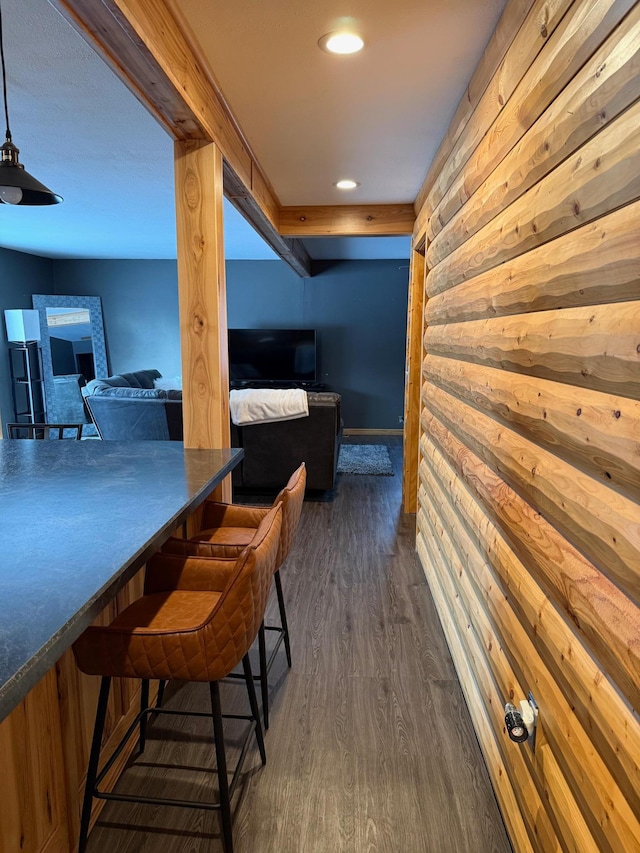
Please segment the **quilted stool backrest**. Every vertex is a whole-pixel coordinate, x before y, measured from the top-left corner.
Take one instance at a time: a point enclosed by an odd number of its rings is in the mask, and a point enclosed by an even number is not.
[[[277,570],[283,564],[292,546],[300,519],[304,498],[306,483],[306,466],[304,461],[291,476],[288,482],[275,499],[274,506],[281,502],[283,515],[279,549],[276,564]]]
[[[281,504],[277,503],[262,520],[252,544],[246,547],[236,562],[236,566],[223,593],[214,618],[207,627],[205,641],[214,656],[221,658],[222,667],[230,672],[248,651],[256,636],[263,620],[277,556],[282,524],[282,513]]]

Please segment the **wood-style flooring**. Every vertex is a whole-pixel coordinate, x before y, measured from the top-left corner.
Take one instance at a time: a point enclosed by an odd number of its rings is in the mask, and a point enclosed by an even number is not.
[[[394,465],[395,477],[341,475],[333,502],[305,502],[297,541],[282,575],[292,640],[293,668],[287,669],[283,648],[271,672],[271,725],[266,735],[267,765],[262,769],[255,747],[247,757],[244,776],[233,802],[234,853],[467,853],[510,853],[510,847],[440,625],[423,574],[414,554],[414,517],[401,514],[401,443],[397,437],[385,437]],[[208,720],[164,717],[150,725],[146,753],[132,760],[117,790],[160,796],[214,798],[216,793],[211,728]],[[217,813],[108,802],[89,840],[89,853],[151,853],[222,853]],[[167,706],[207,710],[207,685],[177,685],[167,688]],[[222,686],[223,710],[243,710],[246,694],[242,684]],[[228,729],[230,761],[237,732]],[[365,443],[368,439],[358,435],[351,443]],[[151,770],[150,761],[159,761],[161,769]]]

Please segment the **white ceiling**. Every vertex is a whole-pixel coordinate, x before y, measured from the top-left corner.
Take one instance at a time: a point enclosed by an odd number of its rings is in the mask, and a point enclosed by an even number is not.
[[[504,0],[243,0],[235,3],[217,0],[173,0],[202,46],[222,90],[283,205],[413,202],[444,134],[505,4]],[[360,32],[366,47],[359,53],[344,57],[327,54],[317,46],[318,38],[346,25]],[[332,185],[344,176],[360,182],[361,186],[347,194]]]
[[[331,0],[245,0],[233,3],[219,0],[180,0],[180,8],[198,33],[226,97],[283,204],[308,204],[412,201],[506,0]],[[0,246],[52,257],[135,258],[175,258],[175,242],[172,141],[47,0],[2,0],[11,129],[27,170],[66,199],[62,205],[35,208],[0,205]],[[306,240],[311,255],[318,258],[409,257],[409,238]],[[228,259],[276,257],[228,203],[225,208],[225,248]],[[342,11],[361,23],[367,49],[355,57],[330,57],[316,46],[317,39],[335,26]],[[347,174],[362,184],[348,197],[333,188],[331,183]]]

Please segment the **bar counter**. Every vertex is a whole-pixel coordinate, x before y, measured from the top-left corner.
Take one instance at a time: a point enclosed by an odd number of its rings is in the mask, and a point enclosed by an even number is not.
[[[0,445],[0,721],[10,713],[147,560],[243,457],[243,450],[185,450],[181,442],[49,441],[5,440]]]

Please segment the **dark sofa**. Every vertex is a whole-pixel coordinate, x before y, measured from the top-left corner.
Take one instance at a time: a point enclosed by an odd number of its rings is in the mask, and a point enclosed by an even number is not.
[[[280,489],[301,462],[306,461],[308,490],[328,490],[334,488],[339,450],[342,436],[341,396],[330,392],[308,392],[309,416],[288,421],[242,426],[231,425],[231,445],[244,448],[245,457],[233,472],[234,487],[246,490]],[[162,376],[157,370],[144,370],[90,381],[83,390],[86,402],[100,437],[106,440],[183,440],[182,407],[182,392],[154,388],[154,380]]]
[[[83,390],[86,402],[100,437],[105,440],[183,440],[182,403],[182,393],[178,391],[168,391],[154,388],[154,379],[162,377],[158,370],[143,370],[90,381]]]
[[[341,399],[339,394],[328,392],[317,393],[308,392],[309,416],[288,421],[240,426],[231,425],[231,445],[244,448],[245,457],[233,473],[234,487],[246,489],[279,489],[303,460],[307,468],[307,491],[334,489],[339,450],[342,436]]]

